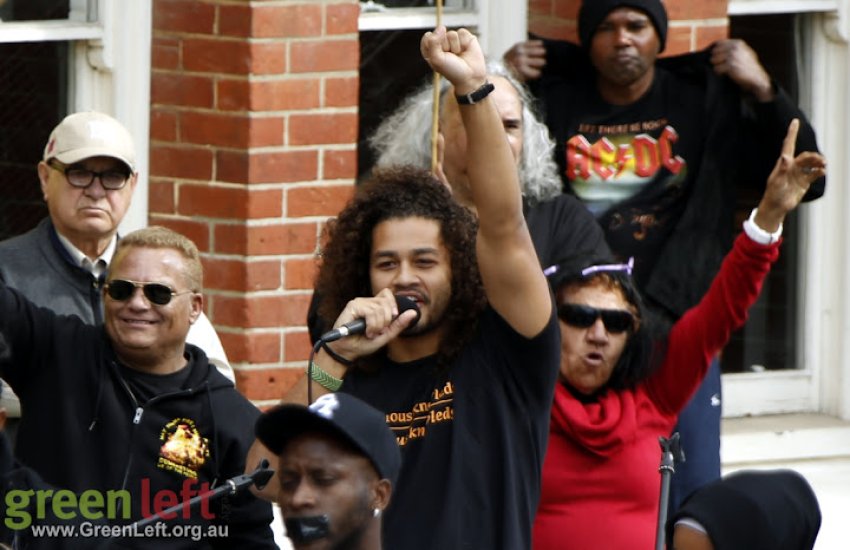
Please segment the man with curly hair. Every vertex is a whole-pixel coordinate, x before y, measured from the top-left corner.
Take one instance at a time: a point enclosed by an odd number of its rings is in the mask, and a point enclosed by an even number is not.
[[[490,96],[496,105],[516,165],[523,201],[523,211],[530,234],[542,266],[549,266],[568,255],[579,257],[601,257],[611,255],[603,233],[593,216],[575,196],[561,193],[561,182],[553,155],[554,144],[548,134],[548,130],[535,114],[529,92],[500,61],[488,60],[487,65],[487,79],[496,87]],[[432,153],[431,132],[434,96],[432,79],[428,78],[426,82],[404,99],[396,110],[384,119],[368,140],[376,156],[375,168],[408,165],[430,170]],[[459,105],[449,81],[441,78],[439,100],[439,128],[434,175],[451,189],[454,199],[466,207],[474,208],[469,188],[466,161],[466,137]],[[307,321],[311,342],[315,343],[330,327],[336,315],[325,320],[317,313],[322,294],[314,292],[308,313]]]
[[[466,30],[447,31],[442,27],[422,37],[422,57],[453,84],[466,135],[470,193],[478,218],[454,200],[447,188],[426,171],[412,168],[394,168],[376,172],[330,226],[317,286],[323,297],[320,314],[336,327],[359,318],[365,320],[365,333],[334,341],[319,349],[312,370],[314,395],[337,390],[355,395],[382,411],[402,450],[403,466],[384,524],[384,547],[409,550],[443,548],[529,548],[532,521],[540,493],[540,473],[559,354],[558,328],[550,294],[525,222],[516,165],[492,97],[482,53],[475,37]],[[398,312],[397,295],[416,301],[421,315],[414,325],[415,311]],[[308,382],[304,379],[286,398],[304,401]]]

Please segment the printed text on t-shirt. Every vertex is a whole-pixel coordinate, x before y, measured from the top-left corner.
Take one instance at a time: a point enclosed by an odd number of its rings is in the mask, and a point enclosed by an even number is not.
[[[444,386],[433,390],[429,400],[415,403],[410,411],[389,412],[385,417],[388,425],[394,433],[400,446],[404,446],[413,440],[424,438],[427,434],[427,429],[429,425],[452,421],[454,417],[453,402],[454,387],[451,381],[447,381]]]

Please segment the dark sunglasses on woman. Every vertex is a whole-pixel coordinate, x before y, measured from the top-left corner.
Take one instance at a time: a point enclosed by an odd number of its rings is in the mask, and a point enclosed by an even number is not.
[[[601,309],[581,304],[566,303],[558,305],[558,317],[569,325],[579,328],[589,328],[601,317],[606,330],[610,333],[615,334],[624,332],[633,328],[634,324],[634,317],[632,313],[626,310],[616,309]]]

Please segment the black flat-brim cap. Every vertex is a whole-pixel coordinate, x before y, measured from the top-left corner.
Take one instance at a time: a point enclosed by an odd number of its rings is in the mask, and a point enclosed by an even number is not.
[[[321,432],[336,435],[364,454],[372,463],[381,478],[388,479],[394,486],[401,466],[401,454],[395,437],[387,425],[384,414],[357,398],[345,393],[339,392],[321,396],[309,407],[298,404],[279,405],[260,416],[255,424],[255,436],[275,454],[281,454],[289,441],[302,434],[309,432]]]

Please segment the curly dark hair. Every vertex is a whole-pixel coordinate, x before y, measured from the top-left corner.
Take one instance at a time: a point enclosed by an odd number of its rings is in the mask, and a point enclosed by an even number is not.
[[[456,202],[446,187],[425,170],[409,166],[375,169],[369,180],[359,186],[353,198],[336,219],[329,221],[326,227],[322,260],[317,277],[316,290],[322,297],[318,312],[322,321],[330,326],[351,299],[374,295],[370,282],[370,264],[373,230],[379,223],[391,219],[420,217],[437,221],[440,226],[440,236],[449,256],[451,273],[451,297],[443,322],[447,326],[438,351],[438,366],[445,366],[454,358],[474,332],[479,314],[487,304],[477,264],[475,242],[478,222],[470,211]],[[373,366],[376,362],[366,358],[357,364]]]

